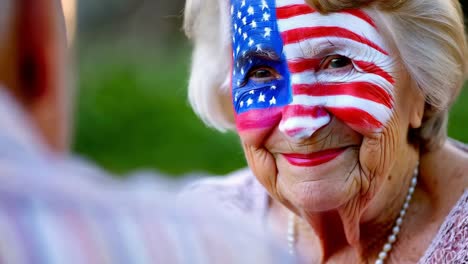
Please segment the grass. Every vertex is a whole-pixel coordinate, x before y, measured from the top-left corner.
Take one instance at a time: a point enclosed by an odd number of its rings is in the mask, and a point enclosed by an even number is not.
[[[169,58],[164,56],[152,55],[139,56],[134,53],[122,53],[118,51],[89,51],[81,56],[80,70],[79,99],[77,106],[76,138],[75,147],[76,152],[89,158],[116,173],[124,173],[136,168],[147,168],[156,169],[169,174],[181,174],[196,171],[222,174],[245,165],[243,154],[239,146],[237,136],[233,134],[223,134],[205,127],[190,109],[186,96],[188,64],[187,52]]]
[[[186,90],[188,74],[189,48],[182,47],[164,52],[155,52],[150,50],[113,47],[105,47],[89,47],[80,49],[79,76],[79,89],[77,107],[75,141],[74,150],[79,154],[95,161],[102,166],[118,174],[123,174],[138,168],[149,168],[173,175],[178,175],[196,171],[223,174],[246,165],[236,134],[223,134],[207,128],[199,121],[190,108],[186,96]],[[468,143],[468,90],[465,88],[452,111],[449,128],[449,135]]]

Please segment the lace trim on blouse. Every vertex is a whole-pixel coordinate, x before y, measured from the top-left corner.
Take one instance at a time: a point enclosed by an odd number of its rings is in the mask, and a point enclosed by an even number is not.
[[[463,195],[446,219],[432,243],[419,263],[429,264],[454,263],[468,263],[468,191],[465,191],[464,195]]]

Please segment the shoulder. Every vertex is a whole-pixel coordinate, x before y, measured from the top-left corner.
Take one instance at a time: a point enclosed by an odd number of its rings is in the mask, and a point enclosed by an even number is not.
[[[458,153],[457,157],[453,157],[457,162],[458,163],[453,166],[456,168],[454,177],[454,181],[456,184],[453,189],[454,190],[458,189],[464,191],[468,189],[468,144],[464,143],[454,140],[450,140],[451,145],[455,148]]]
[[[445,220],[433,242],[420,263],[464,263],[468,257],[468,189],[462,196]]]
[[[468,153],[468,144],[466,144],[462,142],[458,141],[454,139],[449,139],[449,142],[456,147],[461,150],[463,150],[463,151]]]
[[[191,183],[183,190],[179,199],[183,201],[192,200],[195,196],[198,200],[199,198],[213,200],[219,204],[226,208],[239,210],[243,213],[259,213],[265,208],[267,200],[267,196],[264,190],[253,174],[249,169],[243,169],[225,176],[219,177],[206,177]]]

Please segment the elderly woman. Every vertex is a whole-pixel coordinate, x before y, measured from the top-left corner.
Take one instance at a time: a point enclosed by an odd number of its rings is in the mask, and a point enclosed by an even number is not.
[[[250,168],[223,179],[212,179],[195,183],[193,193],[211,192],[215,198],[261,222],[301,261],[307,263],[466,263],[468,258],[468,157],[466,146],[447,138],[447,112],[459,93],[465,79],[467,49],[460,3],[455,0],[342,1],[331,0],[188,0],[185,12],[185,31],[195,44],[189,94],[193,108],[205,123],[221,130],[236,128]]]

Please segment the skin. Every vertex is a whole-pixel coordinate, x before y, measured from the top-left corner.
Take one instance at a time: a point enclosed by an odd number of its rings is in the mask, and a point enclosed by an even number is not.
[[[300,216],[298,231],[299,235],[297,247],[299,257],[305,263],[365,263],[376,259],[403,204],[413,172],[419,161],[420,171],[417,188],[399,237],[389,260],[397,263],[416,263],[429,245],[448,212],[468,185],[466,173],[468,156],[447,143],[440,148],[429,153],[420,153],[419,146],[408,141],[409,130],[420,128],[424,111],[424,97],[399,62],[398,54],[391,46],[391,42],[387,40],[392,56],[396,62],[394,70],[395,81],[393,98],[394,102],[391,118],[378,130],[368,130],[350,125],[346,119],[332,115],[329,122],[307,137],[294,138],[280,128],[281,116],[271,119],[269,128],[237,128],[249,166],[259,181],[266,189],[271,197],[268,220],[273,232],[284,241],[289,210]],[[317,166],[295,166],[284,159],[284,153],[313,153],[347,146],[345,151],[335,159]],[[251,79],[265,77],[254,72],[249,75]],[[267,77],[276,76],[273,68]]]
[[[57,152],[65,152],[69,146],[68,104],[65,94],[66,77],[66,42],[64,24],[60,5],[60,1],[44,0],[32,2],[22,1],[0,0],[1,17],[0,24],[0,85],[11,93],[29,115],[31,120],[46,144],[53,150]]]

